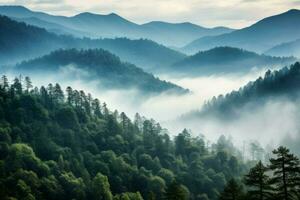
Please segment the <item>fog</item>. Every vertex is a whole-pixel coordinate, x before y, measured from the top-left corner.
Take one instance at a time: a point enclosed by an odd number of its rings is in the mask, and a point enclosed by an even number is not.
[[[180,78],[161,75],[160,78],[170,81],[178,85],[191,90],[191,93],[184,95],[178,95],[167,93],[163,93],[159,95],[148,96],[144,96],[141,92],[134,89],[106,89],[102,87],[100,80],[86,80],[90,76],[86,72],[75,69],[71,67],[65,67],[55,74],[23,74],[23,76],[29,75],[32,79],[34,85],[40,86],[58,82],[64,88],[70,86],[74,89],[83,90],[87,93],[91,93],[95,97],[99,98],[102,103],[106,102],[111,111],[116,109],[120,112],[124,112],[132,119],[137,112],[148,118],[152,118],[161,123],[163,127],[167,128],[173,136],[179,133],[184,128],[190,129],[194,135],[203,134],[208,140],[215,141],[220,135],[231,136],[235,144],[241,146],[244,141],[256,140],[265,145],[280,143],[286,137],[291,138],[295,137],[300,127],[298,121],[300,113],[296,103],[285,100],[273,100],[262,106],[258,106],[256,110],[250,110],[246,107],[239,110],[240,114],[239,118],[225,121],[211,118],[192,119],[188,121],[175,120],[182,115],[194,110],[199,110],[204,102],[220,94],[224,94],[237,89],[260,76],[267,70],[253,70],[247,74],[227,74],[215,76],[191,78]],[[11,79],[19,73],[9,73]]]

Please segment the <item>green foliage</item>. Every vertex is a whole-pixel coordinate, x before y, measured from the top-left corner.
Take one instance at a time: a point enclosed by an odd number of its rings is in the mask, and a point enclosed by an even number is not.
[[[5,199],[48,199],[52,200],[73,199],[97,199],[107,200],[118,199],[140,200],[144,199],[155,200],[163,199],[166,195],[170,199],[217,199],[218,194],[222,191],[226,181],[231,177],[241,175],[247,167],[231,154],[234,148],[227,139],[222,139],[222,148],[215,148],[211,151],[206,146],[203,137],[193,137],[186,129],[172,140],[164,129],[156,122],[137,115],[133,123],[124,113],[111,112],[105,103],[93,98],[90,94],[86,95],[83,91],[78,91],[68,87],[65,95],[58,84],[52,85],[38,89],[31,86],[30,79],[26,78],[24,90],[24,82],[16,78],[12,84],[8,84],[7,77],[2,77],[0,84],[0,143],[0,195]],[[221,146],[221,142],[212,146]],[[231,170],[231,166],[236,168],[239,170]]]
[[[182,185],[179,184],[174,181],[168,187],[165,193],[165,198],[163,199],[170,200],[188,200],[189,198],[189,192],[187,188]]]

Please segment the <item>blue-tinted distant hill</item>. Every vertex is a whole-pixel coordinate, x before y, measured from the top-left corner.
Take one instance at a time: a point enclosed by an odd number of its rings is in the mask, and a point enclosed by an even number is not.
[[[267,54],[277,56],[295,56],[299,58],[300,58],[300,39],[299,39],[296,40],[291,42],[283,43],[284,44],[277,45],[274,47],[265,52]],[[300,36],[298,37],[300,38]]]
[[[241,48],[257,52],[263,52],[269,49],[274,46],[285,42],[289,42],[294,40],[299,39],[300,33],[300,11],[295,9],[275,16],[268,17],[256,23],[251,26],[238,30],[229,33],[216,36],[203,37],[192,42],[184,47],[183,50],[188,53],[194,53],[200,50],[205,50],[213,48],[217,46],[229,46]]]
[[[98,38],[103,37],[113,38],[116,37],[126,37],[134,39],[146,38],[168,46],[182,46],[198,38],[205,36],[219,35],[220,34],[231,32],[233,30],[225,27],[206,28],[190,23],[182,23],[174,24],[163,22],[151,22],[146,24],[140,25],[132,22],[114,13],[103,15],[85,12],[71,17],[49,15],[45,13],[32,11],[22,6],[0,6],[0,14],[15,18],[19,18],[18,20],[24,21],[27,23],[41,27],[53,31],[54,24],[58,29],[55,29],[57,33],[69,33],[78,36],[85,36]],[[35,18],[40,20],[39,24],[37,22],[29,19]]]
[[[72,77],[72,73],[80,72],[79,76],[87,81],[100,81],[99,87],[119,89],[136,89],[143,93],[147,93],[152,94],[152,93],[171,92],[182,94],[188,91],[180,87],[169,82],[163,81],[146,72],[132,64],[123,62],[116,56],[107,51],[100,49],[90,49],[86,50],[68,49],[64,50],[62,49],[50,53],[50,54],[38,58],[23,62],[15,66],[14,70],[18,72],[25,72],[31,74],[55,74],[61,71],[70,72]]]
[[[110,39],[90,39],[86,38],[80,39],[65,35],[57,35],[49,32],[44,29],[18,22],[4,16],[0,16],[0,64],[14,63],[26,59],[32,58],[46,54],[59,48],[102,48],[108,50],[113,53],[118,55],[122,60],[130,62],[146,69],[153,69],[162,67],[178,61],[186,56],[185,55],[149,40],[142,39],[136,40],[132,40],[124,38]]]
[[[181,74],[197,76],[198,75],[205,75],[225,73],[243,72],[247,72],[254,68],[269,67],[267,68],[278,66],[284,66],[291,63],[295,62],[297,58],[291,57],[275,57],[263,55],[237,48],[229,47],[217,47],[206,51],[201,51],[191,56],[187,57],[171,66],[171,71],[176,72]]]

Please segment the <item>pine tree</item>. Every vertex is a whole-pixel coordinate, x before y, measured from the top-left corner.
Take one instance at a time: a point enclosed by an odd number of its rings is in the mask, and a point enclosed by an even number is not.
[[[221,200],[238,200],[242,199],[244,195],[242,186],[234,179],[231,179],[227,184],[224,189],[219,198]]]
[[[281,199],[288,200],[298,199],[297,196],[297,190],[299,190],[299,186],[300,172],[300,168],[299,159],[286,148],[287,147],[280,146],[279,148],[273,151],[273,154],[277,156],[274,158],[270,159],[270,169],[273,170],[273,176],[271,180],[272,183],[276,186],[277,196],[277,197]]]
[[[66,88],[67,97],[67,101],[69,105],[73,105],[73,90],[70,86]]]
[[[266,174],[268,170],[269,169],[265,166],[263,164],[260,160],[257,165],[251,169],[250,168],[250,172],[245,176],[245,184],[249,187],[249,191],[248,192],[250,197],[261,200],[266,199],[270,196],[272,192],[272,188],[270,185],[270,179]]]
[[[56,102],[61,103],[64,101],[64,94],[59,84],[57,82],[54,87],[54,98]]]
[[[8,91],[9,85],[8,79],[6,75],[3,75],[1,79],[2,83],[1,82],[1,87],[6,91]]]
[[[25,79],[25,80],[26,93],[29,93],[30,89],[33,88],[32,82],[30,78],[31,77],[26,76]]]
[[[12,87],[13,89],[16,94],[21,95],[22,93],[22,85],[20,79],[16,78],[15,77]]]

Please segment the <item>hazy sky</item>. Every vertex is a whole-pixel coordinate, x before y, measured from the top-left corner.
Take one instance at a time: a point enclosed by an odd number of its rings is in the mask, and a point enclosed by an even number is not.
[[[222,25],[237,28],[249,25],[264,17],[280,13],[288,10],[292,8],[300,9],[300,0],[0,0],[0,4],[8,4],[23,5],[35,10],[48,12],[52,14],[71,15],[86,11],[104,14],[114,12],[136,23],[143,23],[156,20],[160,20],[172,22],[182,22],[187,21],[209,27]]]

